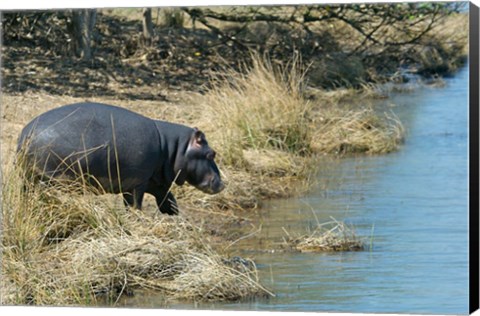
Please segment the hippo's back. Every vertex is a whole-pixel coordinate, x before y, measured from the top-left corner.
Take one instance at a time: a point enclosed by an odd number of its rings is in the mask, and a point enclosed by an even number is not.
[[[93,133],[110,132],[115,128],[115,123],[117,124],[116,128],[119,130],[134,123],[146,124],[150,119],[128,110],[119,107],[98,103],[76,103],[59,107],[46,112],[33,119],[22,131],[19,141],[19,145],[24,143],[26,137],[30,136],[43,137],[43,133],[48,139],[48,133],[54,131],[66,133],[68,135],[75,136],[81,134],[88,134],[89,131]]]
[[[158,133],[153,120],[123,108],[99,103],[77,103],[60,107],[46,112],[33,119],[22,131],[18,143],[18,150],[22,149],[28,162],[35,162],[36,168],[49,177],[87,173],[95,177],[100,182],[107,178],[132,178],[132,174],[142,178],[150,175],[153,171],[158,143]],[[119,188],[112,188],[108,191],[119,191]]]

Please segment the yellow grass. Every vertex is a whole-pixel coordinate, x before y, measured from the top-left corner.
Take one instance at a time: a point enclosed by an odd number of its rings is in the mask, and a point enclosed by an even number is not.
[[[365,249],[364,241],[356,235],[354,228],[347,225],[332,218],[332,221],[320,224],[320,222],[312,233],[294,238],[289,236],[288,240],[286,242],[288,246],[302,252],[318,252],[341,251],[359,251]]]
[[[203,233],[201,228],[191,223],[184,217],[162,217],[131,209],[125,209],[122,203],[110,196],[95,196],[85,187],[73,188],[32,186],[18,170],[8,170],[4,174],[2,192],[3,239],[2,244],[2,304],[71,305],[93,304],[104,298],[114,304],[123,293],[137,289],[153,289],[164,292],[166,297],[196,300],[228,300],[261,295],[272,295],[258,281],[255,264],[237,267],[229,265],[229,259],[212,249],[207,235]],[[67,189],[69,194],[60,192]]]
[[[333,108],[327,109],[323,112],[319,113],[317,128],[312,143],[312,147],[318,151],[323,152],[342,155],[355,153],[382,154],[394,151],[403,143],[405,132],[403,126],[397,117],[392,113],[387,113],[379,114],[369,107],[353,110]]]
[[[243,150],[277,150],[289,152],[299,155],[309,152],[309,144],[308,115],[312,105],[303,98],[303,79],[302,64],[296,55],[289,64],[284,66],[274,67],[268,59],[256,56],[252,57],[253,64],[244,73],[230,72],[218,81],[209,92],[205,101],[208,119],[219,129],[223,131],[221,138],[217,140],[220,148],[224,149],[222,157],[228,165],[244,165]]]

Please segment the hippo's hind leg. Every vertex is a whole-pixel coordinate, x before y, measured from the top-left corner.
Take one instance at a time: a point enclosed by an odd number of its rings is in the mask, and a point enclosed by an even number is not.
[[[166,189],[162,187],[157,186],[154,184],[150,184],[147,189],[146,192],[151,194],[155,197],[157,205],[161,213],[171,215],[178,215],[178,208],[176,200],[172,193]]]
[[[125,192],[123,193],[123,197],[124,203],[126,207],[133,207],[133,208],[141,210],[142,206],[142,203],[145,191],[143,187],[139,188],[135,188],[132,192]]]

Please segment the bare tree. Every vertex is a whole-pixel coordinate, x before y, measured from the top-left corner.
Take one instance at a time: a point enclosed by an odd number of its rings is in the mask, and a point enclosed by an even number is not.
[[[97,13],[95,9],[82,9],[80,10],[71,10],[72,16],[71,22],[69,26],[69,30],[73,39],[73,50],[76,56],[84,60],[89,60],[92,58],[92,54],[91,45],[93,29],[96,21],[96,17]]]
[[[407,44],[416,43],[443,18],[453,12],[457,12],[464,5],[460,2],[432,3],[364,4],[314,5],[301,5],[293,7],[264,7],[260,6],[246,7],[232,7],[226,10],[218,10],[207,8],[182,8],[192,19],[198,21],[215,33],[237,44],[240,48],[249,45],[237,38],[235,34],[231,35],[216,26],[212,21],[222,21],[240,25],[238,29],[242,30],[251,23],[258,22],[283,25],[287,27],[300,27],[310,34],[314,33],[314,26],[321,22],[329,22],[338,21],[350,26],[363,40],[358,46],[354,47],[350,53],[357,52],[375,46],[384,48],[389,47],[395,48]],[[395,36],[391,36],[391,28],[396,31]]]
[[[143,11],[143,21],[142,19],[143,25],[143,35],[144,43],[147,45],[151,45],[154,34],[153,33],[152,12],[151,8],[144,8]]]

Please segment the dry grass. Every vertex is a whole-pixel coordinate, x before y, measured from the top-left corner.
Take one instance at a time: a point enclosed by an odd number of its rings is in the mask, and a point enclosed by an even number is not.
[[[223,153],[222,158],[227,165],[241,166],[245,164],[243,150],[278,150],[301,155],[309,152],[309,142],[308,115],[312,105],[303,98],[303,75],[301,62],[298,57],[294,57],[288,65],[276,67],[267,59],[256,56],[252,56],[253,64],[242,73],[232,71],[227,73],[224,78],[220,78],[207,95],[205,102],[207,110],[207,118],[219,129],[223,130],[222,137],[217,142]]]
[[[75,189],[78,193],[60,194],[66,188],[54,187],[34,187],[23,181],[22,174],[14,169],[3,173],[2,200],[3,229],[2,251],[2,285],[1,290],[2,304],[73,305],[90,305],[106,297],[113,305],[123,293],[142,288],[152,289],[163,292],[167,298],[178,298],[194,300],[227,300],[271,294],[259,284],[255,264],[238,266],[230,265],[231,261],[212,249],[206,233],[183,217],[162,217],[135,210],[126,210],[121,202],[108,196],[98,197],[81,188]]]
[[[437,74],[452,74],[466,61],[468,54],[468,18],[463,14],[453,14],[436,25],[432,32],[429,32],[422,40],[423,47],[418,48],[414,50],[413,58],[419,66],[419,70],[420,74],[428,75]]]
[[[318,252],[341,251],[360,251],[365,249],[365,245],[363,240],[357,236],[353,228],[332,218],[332,221],[320,224],[319,222],[316,229],[312,233],[298,237],[293,238],[289,236],[285,242],[287,246],[302,252]]]
[[[317,128],[313,139],[312,146],[316,151],[340,155],[356,153],[379,154],[388,153],[397,150],[404,140],[405,131],[399,119],[392,113],[377,114],[371,107],[365,107],[360,109],[352,110],[336,108],[325,109],[319,113]]]
[[[312,159],[303,159],[303,157],[311,157],[318,153],[338,154],[355,153],[381,154],[396,150],[403,141],[404,131],[402,124],[393,113],[377,113],[368,105],[371,101],[359,106],[348,106],[347,102],[353,101],[352,95],[358,98],[359,92],[351,89],[345,89],[334,92],[316,90],[315,95],[309,100],[305,99],[304,76],[305,72],[300,60],[294,56],[291,63],[283,67],[276,68],[267,60],[254,56],[251,68],[243,74],[231,73],[207,95],[205,104],[210,113],[207,117],[217,130],[223,130],[219,138],[214,139],[215,145],[219,149],[222,162],[226,165],[264,175],[305,175],[312,171],[309,167],[312,163]],[[372,87],[363,87],[362,99],[379,97]]]

